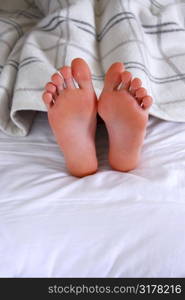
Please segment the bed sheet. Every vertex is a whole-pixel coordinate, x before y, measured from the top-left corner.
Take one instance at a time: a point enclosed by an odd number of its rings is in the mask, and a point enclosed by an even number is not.
[[[0,277],[185,277],[185,271],[185,123],[166,122],[150,116],[148,128],[139,168],[128,173],[116,172],[109,167],[107,157],[107,133],[102,123],[98,125],[97,137],[96,141],[98,150],[99,170],[97,174],[78,179],[69,175],[66,169],[63,157],[55,141],[48,124],[46,113],[38,113],[30,133],[27,137],[9,137],[0,132]]]

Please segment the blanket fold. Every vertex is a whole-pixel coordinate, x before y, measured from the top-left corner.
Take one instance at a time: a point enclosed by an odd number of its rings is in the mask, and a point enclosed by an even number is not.
[[[180,122],[185,122],[185,41],[185,28],[184,24],[185,2],[177,0],[155,0],[151,1],[133,0],[45,0],[8,0],[0,2],[0,129],[9,135],[24,136],[29,132],[36,111],[46,111],[46,107],[42,101],[42,93],[46,82],[50,80],[51,75],[64,65],[70,65],[72,59],[79,57],[84,58],[91,68],[93,82],[97,95],[101,92],[106,71],[113,62],[120,61],[124,63],[127,70],[131,71],[134,77],[140,77],[143,82],[143,86],[148,89],[154,100],[150,113],[165,120]]]

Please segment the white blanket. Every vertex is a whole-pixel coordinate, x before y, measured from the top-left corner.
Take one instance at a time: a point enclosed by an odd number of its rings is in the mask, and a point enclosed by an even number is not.
[[[97,140],[99,163],[99,169],[96,174],[79,179],[69,175],[65,166],[64,157],[56,143],[49,127],[45,113],[39,113],[36,118],[30,134],[26,137],[9,137],[0,132],[0,172],[1,176],[0,187],[0,277],[124,277],[185,277],[185,186],[184,182],[185,166],[185,123],[164,122],[156,118],[150,117],[147,133],[140,163],[138,168],[128,173],[124,173],[111,170],[107,160],[107,141],[104,125],[98,124]]]
[[[154,99],[154,104],[150,113],[165,120],[180,121],[185,122],[185,41],[185,29],[184,25],[185,3],[179,0],[100,0],[60,0],[56,1],[44,0],[8,0],[0,2],[0,127],[6,134],[22,136],[28,134],[34,115],[35,111],[46,111],[41,97],[44,86],[52,74],[61,66],[65,64],[69,65],[74,57],[82,57],[88,62],[93,74],[93,82],[98,95],[102,89],[104,75],[110,64],[116,61],[122,61],[130,72],[142,79],[145,86]]]

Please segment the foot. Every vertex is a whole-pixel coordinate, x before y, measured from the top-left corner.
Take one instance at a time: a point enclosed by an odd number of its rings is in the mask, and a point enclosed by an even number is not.
[[[152,98],[147,95],[147,91],[143,88],[141,80],[137,78],[133,79],[131,73],[124,70],[124,67],[122,63],[114,63],[108,71],[106,75],[104,88],[100,96],[98,107],[98,113],[105,122],[109,136],[109,157],[110,165],[116,170],[125,172],[134,169],[138,164],[143,143],[145,135],[148,118],[148,112],[152,102]]]
[[[97,161],[95,147],[95,137],[97,108],[97,99],[92,85],[90,69],[84,60],[80,59],[73,59],[71,67],[65,66],[60,69],[59,73],[55,73],[52,77],[50,82],[46,84],[45,91],[43,95],[43,100],[48,109],[48,117],[50,125],[58,143],[64,155],[68,169],[73,176],[81,177],[95,173],[97,169]]]

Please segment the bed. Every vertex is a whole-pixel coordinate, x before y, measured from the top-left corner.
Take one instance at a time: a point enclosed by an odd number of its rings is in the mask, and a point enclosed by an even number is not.
[[[25,137],[10,137],[0,131],[0,172],[1,176],[0,185],[0,277],[185,277],[185,123],[164,121],[154,117],[150,117],[140,163],[138,168],[128,173],[123,173],[111,170],[107,160],[107,134],[103,123],[98,124],[97,136],[96,140],[99,160],[99,170],[96,174],[79,179],[69,175],[65,165],[63,156],[58,147],[51,132],[47,119],[47,113],[39,112],[34,121],[30,134]]]

